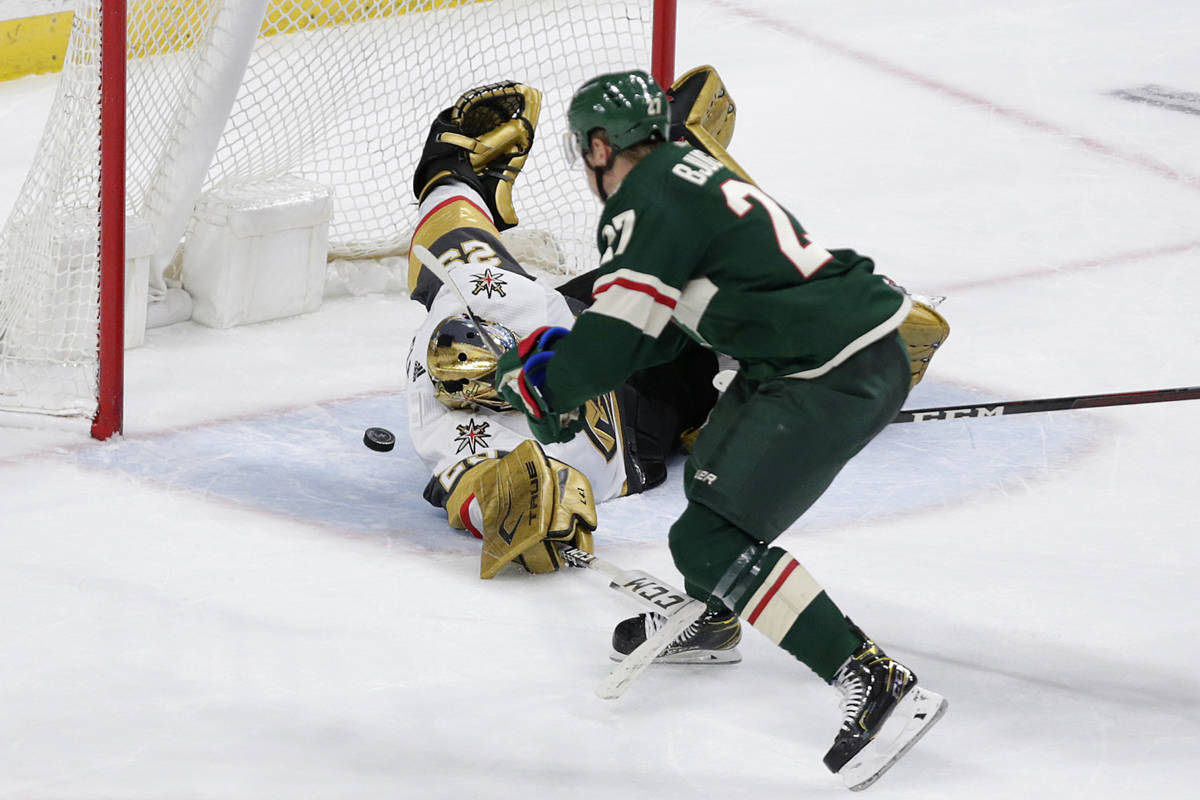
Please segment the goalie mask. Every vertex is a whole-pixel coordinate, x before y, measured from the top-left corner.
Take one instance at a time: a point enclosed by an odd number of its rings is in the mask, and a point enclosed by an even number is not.
[[[434,385],[436,398],[448,407],[454,409],[482,407],[498,411],[512,410],[512,406],[503,401],[492,384],[497,364],[497,358],[481,338],[480,332],[468,315],[450,316],[438,323],[429,341],[426,361],[430,378]],[[480,318],[480,323],[493,345],[502,352],[517,345],[517,340],[512,331],[502,325]]]

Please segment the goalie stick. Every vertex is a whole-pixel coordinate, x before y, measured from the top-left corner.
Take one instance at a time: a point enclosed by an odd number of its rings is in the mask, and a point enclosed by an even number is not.
[[[479,332],[484,343],[494,356],[499,359],[502,354],[500,349],[491,338],[474,313],[461,289],[451,278],[445,265],[425,247],[415,243],[412,247],[412,251],[425,268],[429,269],[443,284],[450,287],[458,297],[463,305],[469,318]]]
[[[676,638],[705,612],[707,606],[678,589],[641,570],[625,570],[586,551],[575,548],[563,547],[560,552],[565,561],[573,566],[587,568],[600,572],[610,578],[610,587],[667,617],[664,625],[613,668],[608,677],[596,688],[595,693],[603,699],[615,699],[623,695],[632,681]]]
[[[445,285],[450,286],[461,302],[469,318],[480,334],[485,345],[498,360],[501,355],[500,350],[475,315],[460,287],[452,280],[446,267],[426,248],[420,245],[413,245],[412,253]],[[370,427],[365,430],[363,442],[368,448],[380,452],[387,452],[393,449],[395,442],[394,434],[382,427]]]
[[[1200,399],[1200,387],[1181,387],[1165,389],[1105,394],[1097,394],[1015,401],[988,404],[949,406],[901,410],[891,423],[917,422],[978,417],[990,417],[1040,412],[1196,399]]]

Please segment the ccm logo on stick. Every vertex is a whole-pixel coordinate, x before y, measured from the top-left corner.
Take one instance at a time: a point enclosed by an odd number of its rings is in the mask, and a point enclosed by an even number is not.
[[[924,421],[934,419],[951,419],[967,417],[977,417],[1000,416],[1004,414],[1004,405],[989,407],[984,406],[969,408],[950,409],[942,411],[918,412],[913,413],[914,421]]]

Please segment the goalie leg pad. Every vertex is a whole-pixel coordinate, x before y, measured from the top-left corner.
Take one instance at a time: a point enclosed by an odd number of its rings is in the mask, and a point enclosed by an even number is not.
[[[934,354],[948,337],[950,328],[944,317],[931,306],[913,299],[912,309],[899,328],[899,332],[907,347],[912,375],[910,389],[922,379]]]

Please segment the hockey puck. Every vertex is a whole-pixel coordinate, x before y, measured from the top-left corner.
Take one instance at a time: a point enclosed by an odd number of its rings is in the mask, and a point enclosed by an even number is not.
[[[387,452],[392,450],[395,444],[395,437],[393,433],[385,428],[377,427],[370,427],[365,430],[363,438],[363,442],[369,449],[380,452]]]

